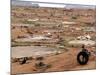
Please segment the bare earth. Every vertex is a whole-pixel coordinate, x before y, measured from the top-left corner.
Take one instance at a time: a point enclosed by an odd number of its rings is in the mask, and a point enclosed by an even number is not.
[[[12,21],[11,26],[11,42],[12,52],[11,61],[15,58],[28,57],[30,56],[34,59],[29,60],[24,64],[23,65],[19,64],[19,60],[16,62],[11,62],[12,75],[13,74],[32,73],[54,72],[65,71],[92,69],[95,69],[96,67],[96,56],[95,52],[96,46],[96,18],[96,13],[95,8],[93,9],[69,9],[61,8],[63,9],[57,8],[45,8],[41,7],[37,8],[31,7],[27,7],[13,6],[12,9],[11,17]],[[80,51],[83,44],[85,44],[87,48],[91,53],[91,55],[87,64],[85,65],[80,65],[77,61],[77,55]],[[41,61],[45,64],[50,65],[48,67],[38,68],[34,65],[38,62],[35,58],[36,55],[40,55],[44,57],[45,58]],[[59,50],[63,52],[58,52],[57,54],[55,53]],[[48,54],[45,56],[43,55]],[[47,53],[52,53],[50,54]]]
[[[95,60],[96,62],[95,55],[91,55],[89,61],[86,65],[82,65],[78,64],[77,59],[76,61],[76,57],[78,53],[80,50],[79,50],[75,48],[71,48],[70,51],[68,51],[58,55],[50,56],[44,58],[43,62],[45,62],[45,64],[49,64],[52,66],[50,68],[42,69],[37,69],[35,66],[36,60],[32,59],[34,60],[27,61],[27,63],[22,65],[21,66],[18,62],[16,63],[12,63],[12,74],[16,74],[17,72],[17,74],[22,73],[32,73],[45,72],[49,72],[60,71],[64,71],[79,70],[94,69],[96,68],[96,64]]]

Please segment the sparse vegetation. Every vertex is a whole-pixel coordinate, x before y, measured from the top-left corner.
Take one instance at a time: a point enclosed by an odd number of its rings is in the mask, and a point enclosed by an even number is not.
[[[77,19],[77,16],[72,16],[72,19]]]
[[[64,9],[54,8],[56,9],[48,8],[42,8],[24,7],[13,7],[12,10],[12,22],[11,22],[13,27],[11,31],[12,33],[12,38],[15,38],[11,40],[12,51],[16,50],[16,51],[21,49],[23,51],[19,53],[19,58],[21,54],[21,53],[27,57],[29,63],[22,65],[18,64],[19,60],[18,58],[11,59],[12,65],[12,73],[26,73],[30,72],[32,73],[41,72],[58,71],[73,70],[73,68],[76,69],[87,69],[87,66],[89,69],[94,68],[95,68],[95,56],[92,56],[93,59],[89,61],[90,63],[91,61],[92,65],[88,64],[83,66],[78,65],[76,62],[76,58],[77,54],[81,49],[81,45],[76,46],[76,43],[75,45],[71,45],[68,43],[69,41],[77,39],[78,36],[83,35],[83,36],[88,34],[88,35],[92,37],[91,41],[92,40],[95,41],[96,39],[96,33],[95,31],[89,32],[83,30],[88,27],[92,27],[95,28],[95,11],[94,9],[90,10],[75,9]],[[88,47],[90,50],[94,47],[95,50],[95,46],[92,46]],[[17,54],[19,52],[12,52],[14,53],[12,56]],[[25,39],[26,37],[29,41],[26,42]],[[40,58],[35,58],[38,56],[40,56]],[[34,20],[34,19],[39,19],[35,21]],[[80,28],[82,30],[77,30]],[[30,54],[27,53],[30,51]],[[46,37],[45,39],[42,37]],[[89,14],[90,16],[87,15]],[[29,40],[31,39],[32,41]],[[20,41],[15,41],[18,40]],[[45,60],[44,58],[45,56]],[[93,12],[90,12],[91,11]],[[34,40],[36,41],[33,41]],[[40,62],[37,62],[38,61]]]

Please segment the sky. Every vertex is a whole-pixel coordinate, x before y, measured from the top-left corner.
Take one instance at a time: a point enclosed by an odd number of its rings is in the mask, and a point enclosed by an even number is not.
[[[91,5],[95,5],[96,4],[96,0],[24,0],[27,1],[35,1],[48,2],[53,2],[57,3],[55,2],[60,3],[67,3],[78,4],[82,4]]]
[[[96,5],[96,0],[22,0],[25,1],[35,1],[44,2],[48,2],[61,3],[65,3],[78,4],[91,5]],[[66,5],[53,4],[49,4],[39,3],[39,6],[46,7],[64,7]]]

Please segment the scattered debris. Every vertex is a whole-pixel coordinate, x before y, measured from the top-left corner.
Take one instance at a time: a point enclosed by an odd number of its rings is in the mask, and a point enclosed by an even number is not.
[[[95,45],[95,41],[89,40],[73,40],[68,42],[69,44],[70,45],[74,45],[74,46],[78,45],[82,45],[83,44],[89,46],[94,46]]]
[[[81,36],[77,37],[77,40],[90,40],[91,38],[91,36],[87,35],[83,35],[85,36]]]
[[[71,22],[66,21],[62,22],[62,24],[66,24],[71,25],[78,24],[75,22]]]
[[[20,59],[19,63],[21,64],[21,65],[26,63],[27,59],[25,56],[24,58]]]
[[[40,20],[37,18],[35,19],[28,19],[28,21],[35,21],[33,22]]]

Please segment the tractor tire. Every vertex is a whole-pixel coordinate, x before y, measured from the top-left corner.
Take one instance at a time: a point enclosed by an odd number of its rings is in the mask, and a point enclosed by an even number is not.
[[[89,59],[89,55],[85,52],[80,52],[77,56],[77,60],[80,65],[84,65],[87,64],[87,63]],[[82,57],[82,58],[81,59],[81,57]]]

